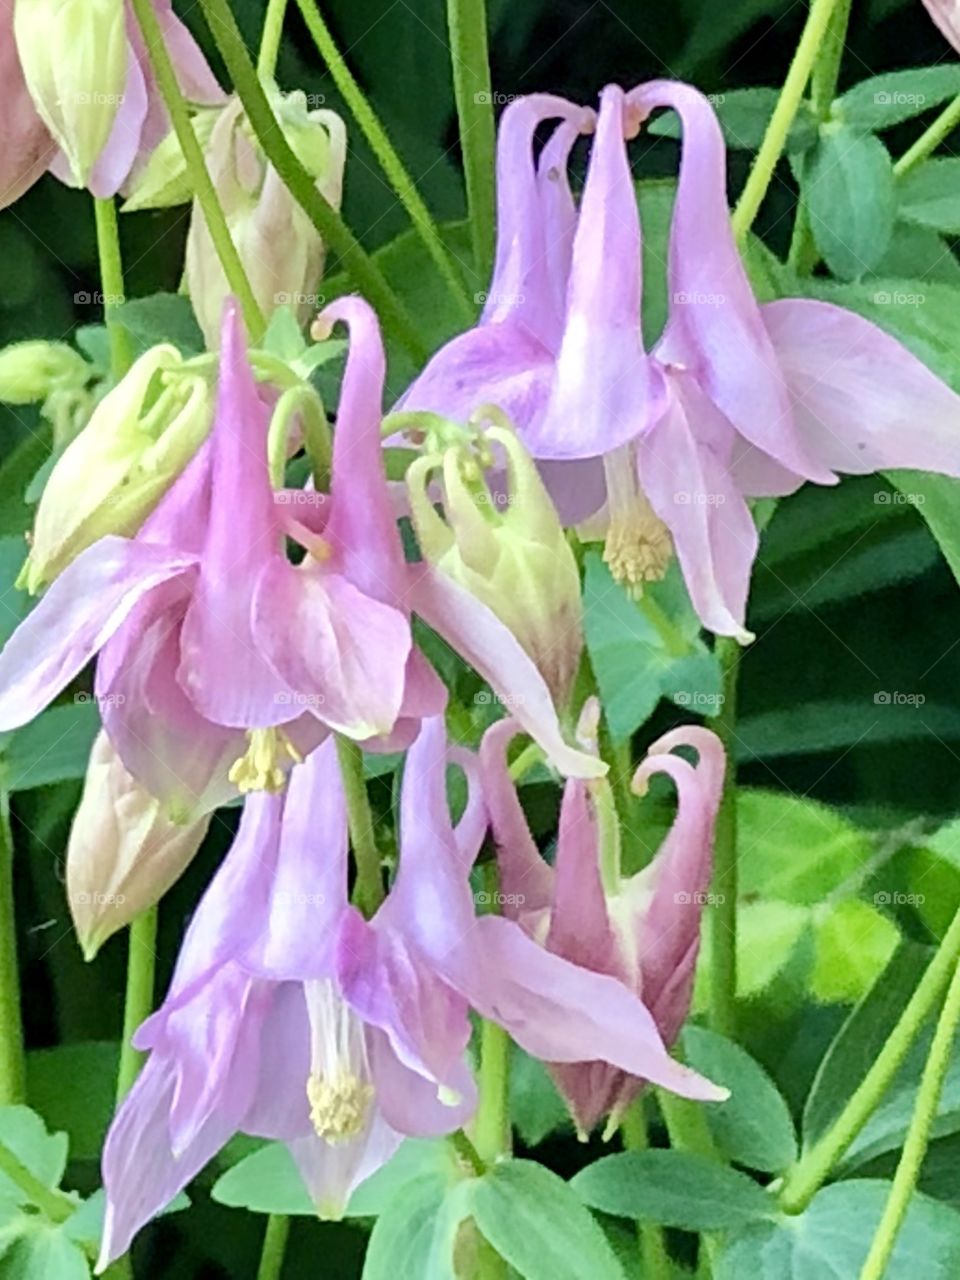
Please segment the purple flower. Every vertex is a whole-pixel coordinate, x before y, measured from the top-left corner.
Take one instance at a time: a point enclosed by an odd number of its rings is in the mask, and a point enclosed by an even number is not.
[[[542,466],[557,507],[570,524],[602,511],[608,562],[615,576],[636,592],[662,575],[672,551],[678,556],[693,603],[707,628],[746,641],[746,602],[758,538],[746,499],[791,493],[806,480],[835,484],[838,473],[860,474],[889,467],[914,467],[960,476],[960,398],[891,336],[843,308],[808,300],[784,300],[760,306],[753,295],[729,226],[722,133],[706,98],[678,82],[655,81],[627,93],[612,85],[604,90],[580,211],[574,211],[564,172],[576,109],[556,99],[520,100],[505,111],[500,134],[500,249],[488,304],[478,327],[446,344],[407,391],[400,405],[464,419],[481,403],[501,404]],[[640,329],[640,225],[625,143],[651,111],[665,105],[679,112],[685,138],[668,254],[670,312],[665,331],[650,354],[644,351]],[[527,121],[550,114],[565,117],[535,167]],[[521,219],[534,227],[524,238],[516,229]]]
[[[508,720],[488,729],[481,752],[484,786],[497,848],[501,889],[508,914],[552,954],[596,973],[612,975],[641,998],[664,1043],[672,1046],[688,1013],[699,945],[702,906],[710,883],[714,826],[724,775],[724,750],[714,734],[700,727],[679,728],[655,742],[634,776],[633,790],[643,793],[652,774],[665,773],[677,786],[678,806],[675,822],[651,864],[625,881],[618,871],[618,834],[602,827],[594,788],[608,785],[569,780],[564,791],[554,867],[541,857],[531,835],[506,764],[505,751],[516,730]],[[583,1137],[607,1114],[612,1126],[649,1077],[641,1071],[625,1071],[593,1055],[590,1060],[552,1066],[551,1072]],[[696,767],[672,752],[676,746],[695,747],[699,758]]]

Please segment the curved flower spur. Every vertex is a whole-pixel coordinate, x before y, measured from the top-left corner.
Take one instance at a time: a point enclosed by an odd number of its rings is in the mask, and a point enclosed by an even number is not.
[[[599,512],[606,532],[606,557],[613,573],[634,593],[662,575],[674,550],[703,625],[746,642],[746,599],[758,540],[747,499],[791,493],[806,480],[830,485],[841,474],[909,466],[960,476],[960,398],[902,345],[873,324],[834,304],[789,299],[758,305],[733,239],[726,197],[724,144],[714,111],[704,95],[680,82],[654,81],[626,93],[614,85],[604,90],[580,210],[572,215],[565,180],[557,175],[571,131],[562,124],[535,165],[527,121],[540,97],[511,104],[501,120],[498,170],[502,242],[489,295],[502,303],[486,309],[477,327],[446,344],[402,397],[398,407],[466,418],[480,403],[500,404],[539,463],[563,519],[575,524]],[[668,254],[670,313],[664,333],[650,354],[644,352],[640,327],[641,266],[639,213],[625,145],[649,113],[663,106],[679,112],[685,135]],[[504,281],[524,280],[523,302],[503,304]],[[520,209],[538,232],[518,237],[510,208]],[[572,106],[549,99],[551,113],[572,116]],[[556,277],[568,263],[564,289]]]
[[[695,725],[671,731],[654,743],[634,774],[633,791],[644,794],[652,776],[662,773],[674,781],[678,800],[677,816],[659,851],[645,868],[624,880],[620,870],[619,832],[607,782],[568,781],[564,790],[554,866],[544,861],[532,837],[507,767],[506,753],[517,727],[507,719],[488,729],[481,751],[485,793],[490,812],[505,910],[532,939],[538,939],[547,952],[595,972],[614,976],[641,1000],[664,1045],[674,1044],[689,1010],[700,938],[702,909],[710,883],[714,827],[723,783],[724,751],[716,735]],[[607,1136],[614,1132],[624,1111],[646,1082],[642,1072],[627,1072],[604,1061],[591,1060],[567,1064],[551,1064],[550,1071],[584,1140],[602,1118],[608,1116]],[[699,759],[695,766],[674,753],[676,747],[694,748]]]

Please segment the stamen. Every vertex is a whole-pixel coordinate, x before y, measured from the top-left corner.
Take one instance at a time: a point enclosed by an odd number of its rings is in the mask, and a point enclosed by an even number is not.
[[[311,1064],[306,1086],[311,1121],[318,1136],[333,1144],[347,1142],[357,1137],[365,1128],[376,1093],[371,1082],[363,1027],[358,1018],[340,996],[331,981],[326,979],[304,983],[311,1034]]]
[[[609,524],[603,557],[615,580],[622,584],[630,595],[637,599],[641,596],[645,585],[663,579],[672,557],[672,541],[668,529],[654,512],[641,488],[634,449],[628,444],[615,450],[603,460],[607,488]]]
[[[246,753],[235,761],[228,774],[229,780],[244,794],[254,791],[277,793],[283,790],[286,780],[285,765],[302,763],[303,758],[286,733],[278,728],[247,730],[249,744]]]

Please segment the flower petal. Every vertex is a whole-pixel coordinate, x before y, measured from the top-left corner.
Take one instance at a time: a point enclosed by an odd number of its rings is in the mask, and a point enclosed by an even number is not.
[[[508,718],[493,724],[484,735],[480,750],[483,783],[496,847],[500,889],[505,899],[505,914],[514,918],[549,910],[553,899],[554,871],[541,855],[533,839],[507,766],[506,752],[510,742],[519,732],[519,726]]]

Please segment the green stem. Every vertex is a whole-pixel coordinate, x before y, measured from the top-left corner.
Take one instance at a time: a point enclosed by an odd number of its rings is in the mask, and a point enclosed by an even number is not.
[[[909,1129],[883,1214],[860,1275],[860,1280],[881,1280],[885,1273],[918,1180],[938,1108],[960,1020],[960,964],[955,969],[936,1028],[921,1080]]]
[[[486,1171],[486,1167],[469,1136],[462,1130],[458,1130],[450,1135],[450,1143],[461,1162],[477,1176],[482,1176]]]
[[[204,18],[230,74],[248,120],[267,159],[310,219],[328,246],[342,261],[344,269],[379,314],[384,327],[395,336],[415,359],[424,360],[428,354],[406,307],[387,282],[377,265],[364,250],[337,211],[324,197],[287,142],[260,81],[230,7],[229,0],[199,0]],[[149,4],[149,0],[134,0],[138,6]]]
[[[744,239],[751,228],[772,180],[820,49],[828,31],[833,11],[840,0],[812,0],[807,21],[762,143],[732,217],[734,231],[739,242]]]
[[[262,33],[257,65],[257,72],[262,79],[273,79],[276,70],[288,0],[269,0]]]
[[[290,1218],[284,1215],[272,1214],[268,1217],[257,1275],[257,1280],[279,1280],[290,1230]]]
[[[483,1020],[481,1034],[479,1086],[480,1096],[474,1124],[473,1139],[478,1155],[486,1167],[508,1153],[510,1147],[508,1109],[510,1043],[508,1033],[496,1023]]]
[[[723,792],[715,831],[713,891],[716,896],[710,932],[710,1002],[709,1021],[712,1029],[732,1039],[736,1033],[737,949],[737,909],[738,905],[736,747],[737,684],[741,651],[738,642],[722,636],[716,641],[715,652],[721,665],[723,702],[714,726],[726,752],[726,769]]]
[[[920,137],[898,160],[893,167],[895,177],[903,177],[925,161],[960,122],[960,95],[958,95],[940,114]]]
[[[362,748],[352,740],[337,734],[336,747],[347,807],[349,829],[356,869],[354,900],[361,912],[368,918],[374,914],[384,899],[384,891],[380,857],[376,843],[375,830],[364,773]]]
[[[11,1105],[24,1102],[26,1097],[26,1077],[16,937],[14,887],[13,883],[14,851],[9,808],[9,795],[5,787],[0,787],[0,1105]]]
[[[327,65],[335,84],[376,156],[391,186],[410,218],[420,238],[458,305],[466,322],[473,323],[475,312],[461,276],[443,242],[435,222],[378,116],[341,55],[315,0],[297,0],[303,18],[321,56]]]
[[[174,68],[151,0],[131,0],[159,90],[169,114],[185,160],[192,188],[196,195],[231,292],[240,302],[251,343],[258,344],[265,331],[265,320],[231,235],[222,206],[206,165],[201,146],[192,125],[187,105],[181,93]]]
[[[850,18],[851,0],[839,0],[831,18],[822,46],[811,75],[811,110],[818,124],[825,124],[829,119],[839,80],[839,74]],[[811,273],[819,260],[807,208],[802,199],[798,204],[787,264],[799,272]]]
[[[109,336],[112,374],[115,382],[119,381],[131,366],[134,357],[131,333],[119,322],[117,312],[125,300],[123,272],[116,205],[113,198],[101,199],[95,197],[94,206],[100,274],[105,320]]]
[[[63,1223],[73,1215],[77,1208],[77,1201],[59,1190],[48,1187],[29,1170],[9,1147],[0,1141],[0,1172],[17,1186],[24,1195],[25,1199],[34,1205],[54,1224]]]
[[[144,1055],[133,1047],[132,1038],[136,1030],[153,1010],[158,910],[155,905],[143,913],[133,921],[129,928],[127,970],[122,1041],[116,1093],[118,1105],[123,1100],[139,1074]]]
[[[495,238],[495,130],[485,0],[446,0],[455,96],[466,185],[468,210],[475,267],[479,278],[486,281],[492,269]]]
[[[960,911],[958,911],[934,956],[892,1032],[861,1083],[827,1133],[806,1152],[785,1178],[780,1198],[781,1207],[787,1212],[798,1213],[805,1208],[876,1109],[925,1021],[942,995],[960,958]]]
[[[654,1223],[637,1222],[637,1231],[640,1248],[642,1271],[645,1280],[671,1280],[673,1272],[662,1229]],[[649,1137],[644,1110],[643,1098],[637,1100],[628,1108],[621,1121],[621,1133],[624,1149],[628,1151],[641,1151],[650,1148]]]
[[[656,1092],[658,1105],[669,1135],[671,1147],[677,1150],[701,1155],[721,1163],[723,1159],[715,1144],[705,1116],[703,1106],[658,1088]]]

